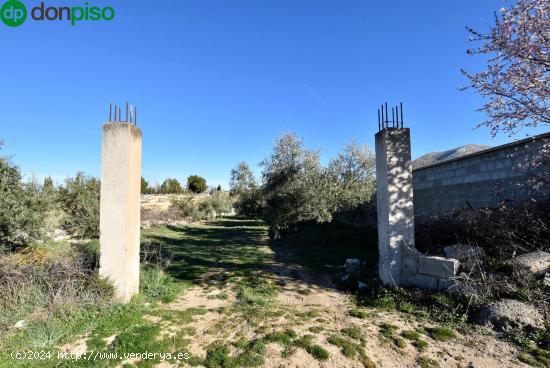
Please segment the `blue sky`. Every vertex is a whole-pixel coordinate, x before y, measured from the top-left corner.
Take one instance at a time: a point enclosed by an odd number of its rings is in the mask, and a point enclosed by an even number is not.
[[[477,94],[457,90],[467,82],[460,73],[460,67],[474,71],[483,68],[482,59],[466,56],[467,41],[466,24],[485,31],[492,21],[493,12],[507,3],[495,0],[426,1],[308,0],[256,0],[100,1],[88,0],[89,6],[112,6],[117,14],[111,22],[82,22],[74,26],[64,21],[27,21],[19,28],[9,28],[0,22],[0,139],[4,140],[3,154],[13,155],[13,161],[27,174],[34,171],[40,178],[51,174],[57,181],[78,171],[100,175],[101,125],[107,120],[109,100],[122,105],[126,100],[140,108],[138,124],[143,131],[143,175],[153,183],[172,176],[183,180],[192,173],[204,176],[210,185],[227,185],[230,169],[244,159],[259,173],[256,164],[269,154],[275,137],[291,130],[304,138],[307,146],[321,149],[325,161],[336,154],[351,139],[373,145],[376,129],[376,108],[384,101],[404,103],[406,125],[411,128],[413,157],[470,143],[497,145],[514,139],[504,135],[492,140],[487,129],[472,129],[484,116],[474,111],[483,102]],[[46,1],[46,6],[83,6],[84,0]],[[21,0],[29,9],[39,4],[36,0]]]

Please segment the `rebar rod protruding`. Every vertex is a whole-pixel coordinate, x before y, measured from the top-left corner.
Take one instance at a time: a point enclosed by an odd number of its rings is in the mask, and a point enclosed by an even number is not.
[[[402,102],[400,102],[401,118],[401,123],[403,129],[404,120],[403,117],[403,106]]]
[[[399,107],[396,105],[395,109],[396,113],[396,117],[397,125],[398,129],[400,126],[399,111]]]
[[[387,107],[387,101],[385,104],[386,123],[386,127],[389,127],[388,110]]]

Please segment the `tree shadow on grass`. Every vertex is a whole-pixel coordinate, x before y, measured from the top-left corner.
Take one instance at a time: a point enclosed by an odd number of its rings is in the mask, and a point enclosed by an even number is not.
[[[266,229],[262,222],[258,221],[231,217],[191,226],[169,226],[162,228],[158,228],[145,232],[142,241],[142,259],[146,257],[147,248],[154,248],[156,252],[148,261],[152,263],[157,262],[159,258],[164,259],[171,258],[166,271],[178,279],[198,283],[202,282],[211,273],[228,273],[232,274],[247,273],[263,269],[272,260],[273,256],[264,251],[267,244]]]
[[[332,227],[325,246],[322,235],[316,227],[305,228],[276,240],[270,240],[267,235],[267,228],[262,221],[236,217],[228,217],[188,226],[167,226],[145,231],[142,241],[142,257],[148,258],[147,262],[154,263],[159,258],[172,258],[167,267],[167,272],[177,279],[194,283],[203,283],[212,277],[221,280],[234,276],[254,277],[259,272],[277,275],[283,285],[286,280],[298,280],[304,283],[319,286],[332,286],[327,277],[334,279],[343,271],[343,264],[347,258],[357,258],[367,260],[368,265],[375,266],[377,259],[376,235],[370,229],[344,228]],[[152,257],[145,255],[149,244],[158,253]]]

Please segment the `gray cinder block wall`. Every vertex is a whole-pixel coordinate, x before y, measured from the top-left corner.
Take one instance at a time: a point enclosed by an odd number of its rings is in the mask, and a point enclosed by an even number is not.
[[[109,279],[115,284],[115,297],[118,302],[127,303],[139,290],[140,225],[140,205],[141,151],[142,135],[141,130],[132,124],[115,122],[104,124],[103,130],[101,178],[100,221],[100,275]]]
[[[393,287],[406,286],[415,286],[433,289],[444,289],[452,287],[454,278],[458,270],[459,261],[442,257],[431,257],[420,254],[415,247],[414,238],[413,176],[410,149],[410,130],[406,128],[394,128],[386,127],[375,135],[376,153],[377,205],[379,248],[379,278],[384,285]]]
[[[492,148],[458,158],[415,169],[413,171],[414,207],[416,218],[421,220],[428,217],[448,212],[471,205],[472,207],[493,206],[504,200],[508,200],[518,203],[530,198],[532,194],[530,186],[522,185],[532,175],[542,170],[550,170],[548,167],[540,167],[535,171],[520,168],[519,165],[550,142],[550,132],[541,135]],[[547,197],[550,193],[538,192],[538,196]]]

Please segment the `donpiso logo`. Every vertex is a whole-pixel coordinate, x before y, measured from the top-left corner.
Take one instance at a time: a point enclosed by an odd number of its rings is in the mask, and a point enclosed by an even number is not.
[[[8,0],[0,9],[0,17],[4,23],[8,26],[13,27],[17,27],[24,23],[27,17],[27,10],[24,4],[17,0]]]
[[[85,2],[83,6],[62,6],[56,7],[52,6],[48,6],[42,1],[40,5],[33,7],[30,11],[30,16],[33,21],[69,21],[72,26],[81,21],[98,21],[100,20],[109,21],[115,18],[115,9],[109,6],[105,7],[89,6],[89,2]],[[0,17],[5,24],[11,27],[17,27],[24,23],[27,18],[27,10],[24,4],[17,0],[7,0],[0,9]]]

